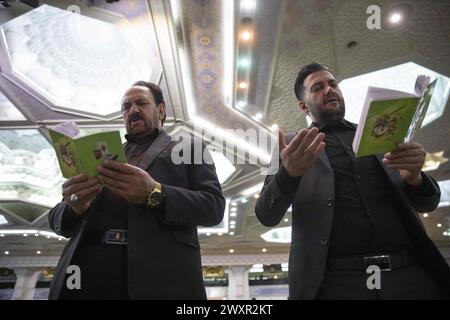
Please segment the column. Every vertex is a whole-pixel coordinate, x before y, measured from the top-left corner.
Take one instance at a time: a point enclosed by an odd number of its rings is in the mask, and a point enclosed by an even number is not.
[[[32,300],[34,296],[36,284],[40,277],[43,269],[27,268],[15,268],[14,270],[17,278],[12,298],[12,300]]]
[[[250,293],[248,273],[249,273],[249,267],[245,266],[230,266],[226,271],[228,274],[228,300],[250,300]]]

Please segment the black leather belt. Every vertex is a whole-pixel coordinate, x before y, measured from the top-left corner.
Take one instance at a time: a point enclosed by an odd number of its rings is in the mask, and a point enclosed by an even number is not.
[[[106,244],[110,244],[127,245],[128,241],[128,232],[127,230],[119,229],[111,229],[106,231],[105,231],[102,238],[102,242]]]
[[[330,257],[327,270],[331,271],[338,270],[343,270],[366,271],[368,267],[374,265],[379,267],[381,271],[389,271],[410,266],[417,265],[417,260],[415,254],[408,252],[403,253],[381,254],[361,257]]]

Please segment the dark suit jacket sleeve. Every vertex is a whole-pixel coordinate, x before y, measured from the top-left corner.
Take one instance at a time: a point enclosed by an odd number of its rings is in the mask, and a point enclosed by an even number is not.
[[[417,187],[412,186],[405,183],[406,194],[414,208],[419,212],[430,212],[436,209],[440,201],[441,194],[439,186],[433,178],[422,172],[423,181],[421,185]]]
[[[225,206],[225,201],[212,159],[206,148],[205,156],[209,159],[201,164],[193,164],[187,165],[188,177],[190,184],[189,188],[180,187],[167,184],[162,184],[166,196],[164,207],[160,215],[164,223],[171,224],[193,226],[213,226],[219,224],[223,218]],[[205,145],[202,149],[205,150]]]
[[[300,182],[301,178],[291,178],[288,174],[282,164],[275,175],[270,175],[266,177],[265,182],[255,207],[255,212],[259,220],[263,225],[271,227],[277,225],[281,220],[287,211],[292,202],[294,196]],[[289,143],[296,134],[291,134],[286,136],[286,143]],[[272,159],[279,157],[278,152],[273,152]],[[279,158],[279,162],[281,165],[281,160]]]
[[[63,202],[58,203],[55,207],[51,209],[48,216],[48,220],[50,228],[57,234],[69,238],[73,235],[74,231],[78,228],[87,215],[86,213],[83,217],[77,216],[66,202],[62,201]]]

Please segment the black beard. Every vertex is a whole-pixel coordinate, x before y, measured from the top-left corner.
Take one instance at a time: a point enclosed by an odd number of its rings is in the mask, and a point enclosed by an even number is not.
[[[345,115],[345,103],[343,100],[339,102],[339,107],[337,110],[331,111],[327,111],[319,110],[315,107],[311,109],[310,107],[310,113],[314,116],[315,120],[315,122],[322,123],[336,123],[343,119]]]

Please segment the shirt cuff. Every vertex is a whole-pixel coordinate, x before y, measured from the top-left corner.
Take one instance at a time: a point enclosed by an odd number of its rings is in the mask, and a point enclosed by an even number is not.
[[[66,210],[63,214],[61,223],[62,225],[65,229],[70,228],[71,228],[78,223],[84,219],[84,215],[80,216],[77,215],[70,206],[69,204],[66,204]]]
[[[424,197],[430,196],[434,194],[434,190],[433,186],[427,176],[422,172],[421,173],[422,179],[422,183],[418,186],[414,186],[409,184],[405,181],[406,186],[408,190],[409,191],[414,194]]]
[[[283,165],[281,165],[275,177],[278,185],[281,191],[287,193],[291,193],[296,191],[299,185],[301,178],[302,177],[296,177],[294,178],[290,176],[286,170]]]

